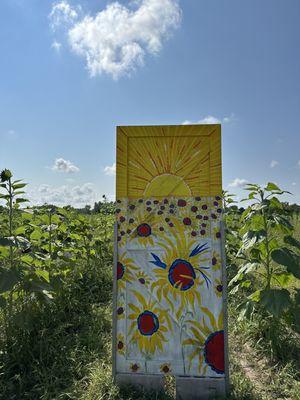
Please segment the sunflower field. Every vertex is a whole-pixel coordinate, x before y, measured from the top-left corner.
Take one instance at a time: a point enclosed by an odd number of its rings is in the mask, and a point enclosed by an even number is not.
[[[1,172],[0,189],[0,399],[7,400],[41,399],[45,400],[64,399],[96,400],[105,399],[174,399],[174,380],[167,364],[160,366],[165,376],[165,391],[159,395],[149,392],[141,392],[132,387],[119,388],[113,384],[111,373],[112,274],[113,254],[113,227],[115,219],[115,204],[104,200],[90,209],[77,210],[69,206],[59,207],[53,205],[33,206],[26,200],[26,183],[14,177],[9,169]],[[228,399],[300,399],[300,214],[298,205],[293,207],[281,201],[284,191],[270,182],[265,188],[254,184],[246,187],[246,205],[243,209],[229,193],[223,194],[226,219],[226,248],[229,294],[229,337],[231,392]],[[150,317],[139,312],[144,299],[136,293],[137,302],[130,305],[132,319]],[[195,321],[194,327],[196,345],[203,346],[203,326]],[[168,261],[153,254],[153,263],[160,275],[165,271],[157,265]],[[126,261],[120,260],[116,274],[135,274],[134,265],[124,272],[121,267]],[[216,332],[221,321],[211,321],[207,313],[207,323],[213,323]],[[158,346],[164,339],[163,335],[148,346]],[[165,327],[170,323],[168,315],[161,315]],[[123,337],[118,337],[118,351],[122,352]],[[123,312],[121,305],[117,305],[117,313],[120,318]],[[149,312],[156,311],[154,303],[148,305]],[[137,345],[142,348],[146,345],[137,338]],[[158,293],[164,289],[158,285],[155,289]],[[132,372],[140,366],[132,364]],[[142,281],[146,278],[140,274],[137,278]]]

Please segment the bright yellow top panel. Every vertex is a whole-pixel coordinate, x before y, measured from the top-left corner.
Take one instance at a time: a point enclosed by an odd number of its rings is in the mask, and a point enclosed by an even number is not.
[[[182,196],[213,196],[220,195],[222,190],[221,157],[221,125],[180,125],[178,126],[123,126],[117,127],[117,198],[129,197],[128,198]]]

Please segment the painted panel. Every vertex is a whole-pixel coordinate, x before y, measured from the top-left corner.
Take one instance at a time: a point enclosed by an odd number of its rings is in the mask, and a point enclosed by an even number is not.
[[[221,150],[219,125],[118,127],[117,132],[117,255],[116,327],[115,331],[116,373],[151,374],[171,374],[188,376],[219,377],[224,375],[224,340],[221,253],[221,224],[222,216],[221,187]]]

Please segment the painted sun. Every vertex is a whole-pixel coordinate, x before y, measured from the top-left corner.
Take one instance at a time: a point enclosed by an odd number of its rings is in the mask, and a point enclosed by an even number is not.
[[[168,126],[159,132],[154,127],[153,136],[135,136],[135,127],[129,128],[118,137],[118,174],[123,178],[118,185],[118,198],[127,196],[131,198],[142,197],[190,196],[194,196],[201,192],[202,195],[209,194],[211,187],[219,185],[219,176],[210,176],[210,168],[213,163],[218,168],[220,161],[211,150],[211,146],[217,146],[218,137],[214,135],[213,127],[205,128],[211,131],[195,135],[182,126],[173,127],[173,136],[168,136]],[[211,141],[206,138],[211,134]],[[185,136],[190,136],[188,142]],[[216,180],[215,185],[212,181]],[[174,132],[176,128],[178,132]]]

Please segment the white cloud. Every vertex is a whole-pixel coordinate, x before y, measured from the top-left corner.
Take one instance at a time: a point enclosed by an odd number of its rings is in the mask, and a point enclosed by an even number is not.
[[[241,188],[245,186],[248,182],[247,180],[238,178],[236,178],[227,186],[235,188]]]
[[[299,159],[297,163],[298,167],[300,167],[300,161]]]
[[[62,44],[56,41],[54,41],[51,46],[51,49],[52,47],[55,51],[59,52],[61,48]]]
[[[116,163],[114,163],[110,166],[106,166],[104,169],[105,174],[110,176],[114,176],[116,173]]]
[[[76,207],[83,207],[87,204],[93,205],[99,196],[98,197],[96,193],[94,184],[90,183],[86,183],[80,186],[78,185],[71,187],[66,185],[60,186],[53,186],[45,184],[40,185],[39,187],[30,189],[27,194],[29,199],[33,205],[51,204],[61,206],[70,205]]]
[[[134,8],[127,7],[116,1],[107,5],[104,9],[98,12],[95,16],[87,15],[78,20],[79,13],[70,7],[66,1],[54,5],[50,14],[51,24],[54,28],[64,21],[62,16],[72,22],[68,32],[68,39],[72,51],[86,60],[86,67],[92,77],[103,73],[110,74],[115,80],[124,75],[128,75],[139,66],[143,65],[146,54],[157,55],[162,48],[163,41],[169,37],[173,30],[180,25],[181,17],[181,11],[177,0],[138,0],[130,3]]]
[[[235,118],[234,114],[229,115],[231,116],[225,116],[224,118],[220,119],[216,117],[211,115],[207,115],[207,116],[195,122],[188,120],[184,120],[186,121],[182,122],[183,125],[196,124],[213,124],[228,123],[232,122]]]
[[[55,161],[53,167],[52,165],[52,170],[57,171],[69,173],[72,173],[79,172],[79,168],[76,166],[71,162],[62,158],[57,158]]]
[[[279,165],[279,162],[276,160],[272,160],[270,164],[270,168],[273,168]]]
[[[292,186],[296,186],[296,182],[292,182]]]
[[[81,8],[82,7],[78,6],[75,8],[71,7],[69,3],[65,0],[62,0],[62,1],[54,3],[52,7],[51,11],[49,15],[50,22],[50,26],[53,30],[54,31],[58,29],[59,27],[64,26],[64,27],[72,25],[79,17],[79,13],[81,12]]]

